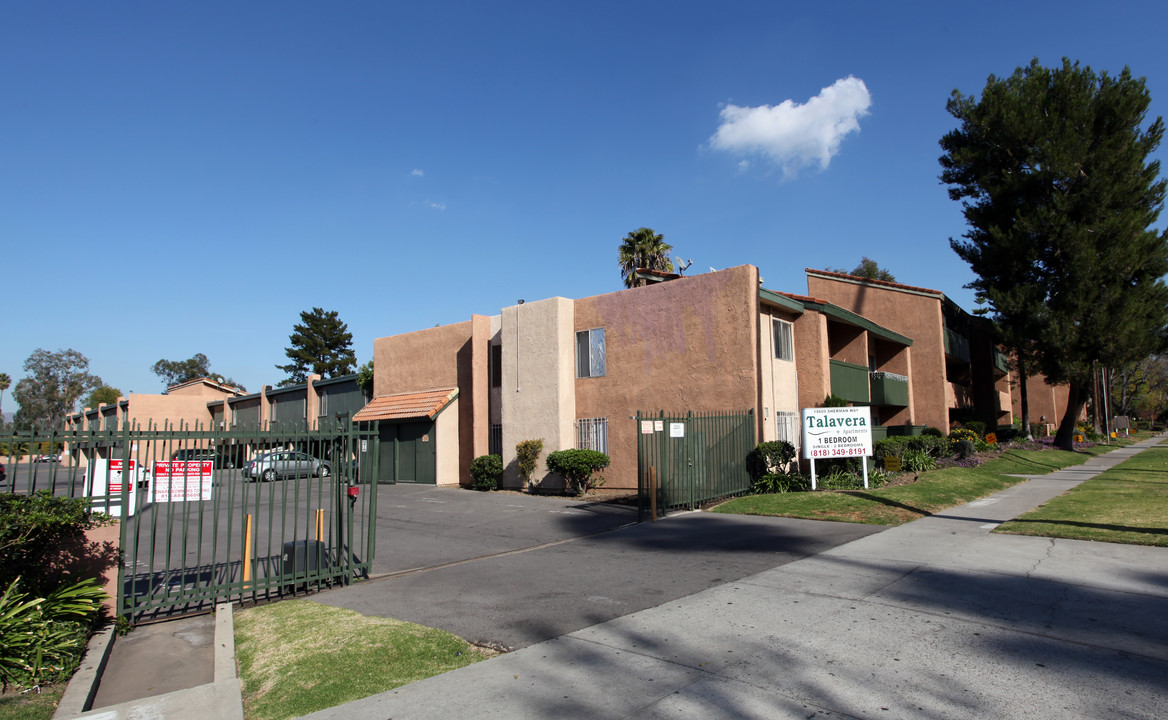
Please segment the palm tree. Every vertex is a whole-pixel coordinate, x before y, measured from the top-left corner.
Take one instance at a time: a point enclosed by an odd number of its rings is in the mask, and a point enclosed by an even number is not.
[[[2,411],[2,406],[3,392],[9,388],[11,384],[11,377],[5,373],[0,373],[0,426],[3,426],[4,423]]]
[[[646,227],[642,227],[629,233],[623,240],[619,248],[619,262],[625,286],[630,288],[645,284],[643,280],[638,280],[635,274],[638,269],[646,269],[663,272],[673,272],[674,266],[668,255],[673,247],[666,243],[663,236]]]

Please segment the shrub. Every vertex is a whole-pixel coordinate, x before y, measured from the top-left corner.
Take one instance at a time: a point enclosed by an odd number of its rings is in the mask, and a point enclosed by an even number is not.
[[[609,466],[611,460],[607,454],[598,451],[579,449],[570,449],[550,453],[547,457],[548,470],[559,473],[565,480],[566,489],[580,495],[595,487],[603,486],[604,482],[603,477],[594,477],[595,472]]]
[[[766,441],[758,444],[747,456],[747,468],[750,475],[756,481],[765,476],[785,473],[795,456],[795,448],[791,443],[784,441]]]
[[[985,435],[986,427],[986,423],[979,421],[969,421],[963,423],[964,429],[971,431],[976,434],[979,438]]]
[[[836,470],[817,479],[817,487],[826,490],[844,490],[859,489],[863,487],[863,482],[861,477],[846,471]]]
[[[496,455],[483,455],[476,458],[470,463],[469,470],[472,480],[472,488],[481,491],[489,491],[497,489],[500,478],[503,472],[502,459]]]
[[[936,459],[926,451],[922,450],[906,450],[902,457],[902,466],[906,471],[913,472],[921,472],[935,469],[936,465]]]
[[[921,436],[944,437],[943,432],[938,428],[930,426],[926,426],[922,431]]]
[[[848,401],[834,394],[828,394],[825,398],[822,405],[824,407],[844,407],[848,406]]]
[[[538,459],[543,450],[543,439],[527,440],[517,443],[516,447],[518,471],[524,486],[527,490],[534,490],[538,483],[534,482],[532,477],[538,465]]]
[[[972,443],[979,439],[979,436],[974,432],[966,428],[960,427],[952,430],[949,435],[949,439],[954,442],[962,440],[966,440]]]
[[[771,473],[760,476],[752,483],[752,492],[756,494],[798,492],[810,491],[810,479],[797,472],[790,473]]]
[[[42,490],[30,495],[0,493],[0,565],[0,587],[7,587],[18,577],[23,577],[23,591],[44,597],[57,589],[67,574],[81,570],[78,566],[87,556],[112,567],[117,559],[117,550],[113,546],[99,547],[86,541],[85,530],[110,524],[112,520],[104,514],[91,512],[88,498],[55,497],[50,490]]]
[[[6,690],[10,685],[29,686],[63,680],[71,676],[79,664],[93,623],[98,617],[106,595],[97,579],[88,579],[57,590],[44,597],[30,597],[19,589],[20,578],[12,580],[0,598],[0,684]]]
[[[973,442],[966,439],[960,439],[954,445],[954,451],[958,459],[965,460],[976,452],[976,448]]]

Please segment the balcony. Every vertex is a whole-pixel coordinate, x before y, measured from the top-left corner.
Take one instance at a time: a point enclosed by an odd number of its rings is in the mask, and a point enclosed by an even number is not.
[[[947,407],[950,409],[969,409],[973,407],[972,388],[969,386],[951,382],[946,384],[946,395]]]
[[[830,360],[830,381],[831,393],[850,402],[857,403],[870,403],[869,380],[868,367],[836,360]]]
[[[1007,355],[1000,350],[994,347],[993,360],[994,370],[1002,375],[1008,374],[1009,370],[1009,360]]]
[[[945,354],[966,363],[970,362],[970,351],[968,339],[947,327],[944,327]]]
[[[908,378],[898,374],[877,371],[870,373],[870,392],[872,405],[882,405],[904,407],[908,407]]]

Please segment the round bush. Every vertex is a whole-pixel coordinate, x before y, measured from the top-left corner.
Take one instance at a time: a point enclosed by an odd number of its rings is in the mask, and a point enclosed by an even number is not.
[[[483,455],[472,460],[469,469],[472,479],[472,488],[481,491],[490,491],[498,488],[498,484],[503,472],[502,459],[496,455]]]

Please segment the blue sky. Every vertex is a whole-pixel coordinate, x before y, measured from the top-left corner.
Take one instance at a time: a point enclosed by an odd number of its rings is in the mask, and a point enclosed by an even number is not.
[[[938,180],[939,138],[955,125],[944,106],[953,88],[979,95],[989,74],[1006,75],[1035,57],[1050,66],[1065,56],[1113,73],[1127,65],[1148,80],[1153,116],[1168,115],[1168,66],[1162,40],[1168,9],[1164,2],[795,3],[282,3],[10,2],[0,5],[0,220],[5,306],[0,319],[0,370],[18,380],[32,350],[74,348],[91,359],[91,371],[125,392],[161,392],[152,363],[206,353],[214,369],[254,390],[283,378],[276,368],[300,311],[319,305],[348,322],[360,363],[371,358],[374,338],[492,314],[522,298],[583,297],[621,289],[615,249],[626,232],[652,226],[699,272],[747,263],[758,265],[770,289],[806,293],[805,267],[853,267],[867,254],[904,283],[939,289],[970,309],[969,271],[946,242],[965,231],[960,211]]]

